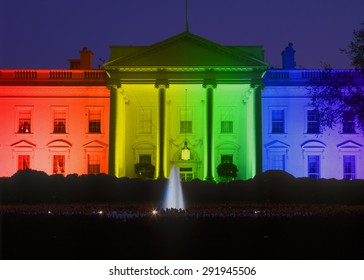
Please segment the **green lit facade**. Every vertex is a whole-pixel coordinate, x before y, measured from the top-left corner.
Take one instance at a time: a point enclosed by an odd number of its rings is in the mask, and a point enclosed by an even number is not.
[[[207,180],[219,180],[216,169],[221,162],[232,162],[238,167],[238,179],[249,179],[262,170],[261,102],[262,76],[267,67],[265,61],[262,46],[223,46],[187,32],[178,35],[150,46],[112,46],[110,60],[104,67],[109,76],[110,106],[109,173],[118,177],[136,177],[135,163],[149,163],[156,167],[154,178],[167,177],[173,165],[178,167],[183,181],[197,178]],[[189,160],[183,159],[182,150],[186,145],[190,153]]]

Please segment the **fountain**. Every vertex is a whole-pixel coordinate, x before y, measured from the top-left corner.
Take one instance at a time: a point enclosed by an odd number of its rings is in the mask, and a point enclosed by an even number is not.
[[[175,165],[174,165],[171,170],[164,196],[163,202],[162,205],[162,209],[185,209],[181,183],[180,176],[178,169]]]

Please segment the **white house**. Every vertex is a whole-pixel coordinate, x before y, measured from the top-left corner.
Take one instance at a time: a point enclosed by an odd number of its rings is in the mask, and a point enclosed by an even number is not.
[[[284,170],[297,177],[364,179],[364,161],[363,155],[364,136],[356,129],[354,120],[349,116],[333,129],[326,129],[321,132],[317,112],[310,104],[311,99],[307,94],[311,79],[320,75],[321,70],[311,70],[295,69],[294,52],[291,44],[282,52],[283,64],[283,69],[268,69],[263,77],[265,87],[262,93],[262,139],[263,171],[271,169]],[[353,72],[350,70],[334,70],[340,71]]]

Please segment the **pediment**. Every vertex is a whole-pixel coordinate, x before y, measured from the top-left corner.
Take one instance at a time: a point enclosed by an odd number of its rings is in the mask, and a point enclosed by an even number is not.
[[[265,148],[268,149],[289,149],[290,147],[290,145],[278,140],[275,140],[270,142],[266,144],[265,143]]]
[[[71,148],[72,146],[73,145],[69,142],[64,140],[56,140],[49,142],[47,145],[48,148]]]
[[[11,146],[13,149],[22,148],[30,148],[32,149],[36,147],[36,145],[30,142],[25,140],[20,140],[22,141],[19,141],[11,145]]]
[[[326,144],[320,141],[316,140],[310,140],[305,142],[301,145],[302,150],[303,149],[322,149],[326,148]]]
[[[219,150],[239,150],[240,148],[240,146],[234,142],[224,142],[217,146],[218,151]]]
[[[223,46],[190,33],[185,32],[178,35],[150,46],[139,48],[125,56],[118,58],[105,64],[105,68],[122,67],[156,67],[160,66],[171,67],[212,67],[216,66],[233,67],[267,67],[266,63],[260,59],[255,57],[244,51],[244,47],[239,47]]]
[[[108,147],[108,145],[98,140],[94,140],[94,141],[89,142],[83,145],[83,147],[87,149],[92,148],[97,148],[101,149],[101,148],[103,149]]]
[[[146,150],[150,149],[154,150],[156,148],[155,145],[149,142],[146,142],[142,141],[144,142],[139,142],[133,145],[132,148],[135,150],[140,149],[144,149]]]
[[[362,145],[353,141],[349,140],[346,141],[341,143],[336,146],[340,149],[358,149],[362,148]]]

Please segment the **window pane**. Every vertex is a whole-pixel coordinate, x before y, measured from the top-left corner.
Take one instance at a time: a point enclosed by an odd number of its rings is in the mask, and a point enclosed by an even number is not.
[[[229,108],[221,111],[221,123],[220,121],[221,129],[221,133],[233,133],[233,108]]]
[[[89,133],[101,133],[101,110],[90,110],[89,113]]]
[[[140,155],[139,156],[139,163],[146,164],[151,164],[151,155],[147,154],[142,154]]]
[[[18,170],[22,170],[29,169],[30,167],[30,156],[28,155],[19,155],[18,158]]]
[[[193,175],[193,168],[191,167],[182,167],[179,169],[180,173],[180,177],[182,181],[189,181],[193,179],[194,178]]]
[[[183,133],[192,133],[192,121],[181,121],[180,124],[180,131],[181,135]]]
[[[152,118],[151,110],[141,110],[139,113],[139,120],[138,133],[143,134],[151,134],[152,132],[152,121],[151,116]]]
[[[343,156],[343,177],[345,179],[355,179],[356,177],[356,169],[355,156]]]
[[[66,133],[66,112],[54,112],[54,133]]]
[[[272,133],[284,133],[284,110],[272,110]]]
[[[88,174],[99,174],[101,169],[101,159],[100,155],[88,155]]]
[[[233,121],[221,121],[221,133],[233,133]]]
[[[308,110],[307,113],[307,133],[316,134],[316,133],[320,133],[319,118],[319,114],[317,110]]]
[[[192,133],[192,111],[188,109],[187,110],[183,109],[181,110],[180,111],[180,132],[181,134],[186,133]]]
[[[27,111],[28,112],[19,112],[19,125],[18,132],[21,133],[31,133],[31,113]]]
[[[53,173],[56,174],[64,174],[65,172],[65,156],[63,155],[54,155],[53,158]]]
[[[346,134],[356,133],[355,128],[355,117],[353,113],[349,112],[344,112],[343,115],[343,129],[342,133],[348,133]]]
[[[311,178],[320,178],[320,156],[316,155],[312,155],[314,156],[308,156],[308,177]]]
[[[271,155],[271,169],[274,170],[280,170],[285,171],[285,155]]]
[[[221,155],[221,163],[233,163],[233,155]]]

